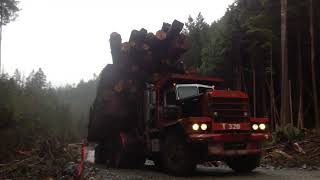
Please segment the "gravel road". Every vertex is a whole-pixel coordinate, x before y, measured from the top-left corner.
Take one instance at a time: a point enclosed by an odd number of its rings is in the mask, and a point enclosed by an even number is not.
[[[259,180],[320,180],[320,170],[293,169],[285,169],[263,168],[258,168],[251,173],[247,174],[239,174],[235,173],[229,168],[224,166],[216,168],[210,167],[198,166],[196,172],[193,176],[189,177],[177,177],[171,176],[160,171],[155,169],[152,161],[147,161],[145,168],[140,170],[126,169],[107,169],[103,166],[99,166],[95,165],[97,172],[95,179],[118,180],[135,180],[156,179],[163,180],[170,179],[175,179],[180,180],[184,179],[203,180],[241,180],[241,179],[246,180],[254,179]],[[87,162],[93,163],[94,159],[94,150],[89,150],[87,158]]]
[[[98,167],[98,174],[95,179],[106,179],[133,180],[156,179],[175,179],[179,180],[182,179],[205,180],[213,179],[216,180],[237,180],[244,179],[248,180],[252,179],[265,180],[316,180],[320,180],[320,171],[295,170],[291,169],[291,170],[286,169],[276,170],[261,168],[256,169],[254,172],[247,174],[240,175],[235,173],[228,168],[210,168],[206,167],[198,166],[197,171],[192,177],[176,177],[168,175],[159,171],[155,170],[153,166],[149,166],[144,169],[140,170],[126,170],[106,169],[102,167]]]

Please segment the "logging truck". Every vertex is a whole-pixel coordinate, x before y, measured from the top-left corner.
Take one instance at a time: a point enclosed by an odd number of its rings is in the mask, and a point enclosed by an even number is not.
[[[250,118],[249,103],[247,94],[241,91],[225,90],[221,87],[222,79],[216,78],[199,76],[187,70],[183,64],[183,55],[189,48],[186,34],[181,33],[184,24],[174,19],[172,24],[164,23],[161,29],[155,35],[143,28],[139,31],[132,30],[129,41],[122,43],[121,35],[115,32],[110,34],[110,46],[113,62],[105,67],[100,74],[96,97],[90,111],[88,131],[88,141],[97,144],[95,148],[95,161],[115,168],[143,166],[146,159],[152,159],[157,166],[177,175],[186,175],[192,173],[198,163],[202,163],[208,161],[223,160],[234,170],[238,172],[249,172],[258,166],[261,153],[261,143],[268,138],[268,118]]]
[[[120,168],[125,167],[138,167],[143,165],[146,159],[151,159],[158,166],[173,174],[180,175],[188,175],[194,171],[197,164],[209,161],[225,161],[228,166],[237,172],[250,172],[258,166],[261,154],[261,143],[268,138],[268,119],[250,117],[248,97],[246,93],[234,90],[224,90],[219,87],[224,80],[218,78],[206,77],[184,74],[166,74],[153,83],[146,83],[143,91],[136,92],[131,102],[128,97],[124,98],[119,95],[109,95],[107,99],[103,100],[103,106],[96,104],[91,108],[90,115],[88,141],[98,143],[95,149],[95,159],[97,163],[105,163],[112,167]],[[102,123],[95,120],[105,118]],[[110,113],[102,113],[100,112],[117,111]],[[100,114],[104,118],[97,118]]]

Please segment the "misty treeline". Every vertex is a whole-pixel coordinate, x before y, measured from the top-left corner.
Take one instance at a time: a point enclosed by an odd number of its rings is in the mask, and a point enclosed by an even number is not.
[[[0,74],[0,129],[1,149],[5,150],[11,147],[16,147],[17,145],[27,143],[27,141],[34,141],[29,137],[50,136],[57,136],[67,141],[78,140],[86,136],[86,132],[87,116],[90,104],[91,104],[95,94],[96,81],[96,77],[86,82],[81,81],[76,85],[68,85],[64,87],[54,88],[47,79],[45,74],[41,68],[36,71],[32,71],[26,78],[17,69],[12,76],[5,74]]]
[[[320,69],[319,65],[320,49],[320,11],[315,10],[320,6],[320,1],[310,0],[306,1],[296,0],[289,0],[286,8],[282,8],[288,18],[285,25],[281,18],[281,0],[238,0],[229,7],[221,19],[210,24],[206,23],[201,13],[195,18],[189,17],[185,27],[191,43],[190,49],[183,58],[186,66],[198,68],[201,74],[225,78],[225,86],[230,88],[243,90],[249,94],[251,116],[264,117],[270,117],[272,127],[282,127],[288,124],[300,128],[319,128],[320,120],[316,120],[315,112],[319,111],[319,94]],[[87,82],[82,81],[75,85],[69,85],[62,87],[54,87],[47,81],[45,73],[40,69],[25,77],[17,70],[12,76],[5,74],[0,75],[0,134],[2,141],[1,145],[6,146],[6,143],[17,144],[23,142],[23,138],[33,135],[46,134],[52,134],[60,136],[66,139],[79,139],[86,136],[89,108],[95,96],[98,77],[95,76]],[[281,46],[281,28],[286,25],[287,39],[287,46]],[[287,49],[287,62],[283,60],[281,52],[284,48]],[[283,102],[287,105],[282,108],[281,97],[287,96]],[[287,77],[283,67],[288,70]]]
[[[264,117],[271,117],[272,128],[283,127],[289,125],[299,128],[320,128],[320,119],[316,115],[319,111],[319,104],[320,58],[320,1],[313,0],[289,0],[286,7],[283,0],[236,0],[227,10],[223,18],[208,25],[200,13],[195,19],[189,17],[186,31],[190,34],[191,49],[184,58],[187,65],[199,68],[201,74],[223,77],[226,81],[226,87],[242,90],[249,93],[251,116]],[[283,17],[281,21],[281,9]],[[285,97],[282,103],[281,97]],[[283,46],[280,45],[283,40]]]

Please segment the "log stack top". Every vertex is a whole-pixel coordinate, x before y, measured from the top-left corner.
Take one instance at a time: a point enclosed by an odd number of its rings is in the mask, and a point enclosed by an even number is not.
[[[154,34],[155,33],[149,32],[143,28],[139,30],[132,30],[130,37],[128,42],[122,42],[121,35],[115,32],[111,33],[110,38],[110,45],[113,62],[113,64],[105,67],[101,74],[101,79],[98,88],[98,97],[107,90],[111,91],[118,94],[126,94],[125,91],[133,95],[139,89],[143,88],[146,82],[150,82],[156,81],[157,77],[170,73],[181,74],[185,74],[185,69],[181,57],[188,49],[187,37],[181,32],[183,28],[184,24],[176,20],[174,20],[171,24],[167,23],[163,23],[162,28]]]
[[[111,52],[113,60],[113,64],[118,66],[124,71],[133,73],[138,71],[143,72],[147,75],[151,75],[155,73],[184,73],[183,65],[182,67],[181,62],[181,57],[184,52],[188,49],[187,37],[183,34],[181,32],[183,28],[184,24],[176,20],[174,20],[172,24],[167,23],[163,23],[162,28],[154,34],[150,32],[143,28],[140,30],[132,30],[130,35],[129,42],[122,42],[121,35],[115,32],[111,33],[110,38],[110,42]]]

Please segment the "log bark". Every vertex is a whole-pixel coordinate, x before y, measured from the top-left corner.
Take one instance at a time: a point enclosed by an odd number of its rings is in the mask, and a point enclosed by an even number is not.
[[[141,31],[136,30],[132,30],[129,40],[129,43],[133,44],[137,46],[141,46],[143,43],[146,37],[147,33],[148,32],[144,29],[139,30]]]
[[[168,35],[171,39],[171,37],[175,37],[179,35],[178,34],[182,31],[184,24],[176,20],[174,20],[168,32]]]
[[[171,24],[167,23],[164,22],[162,27],[161,30],[165,32],[168,32],[171,27]]]
[[[110,45],[111,51],[113,62],[114,64],[118,64],[120,62],[121,46],[121,42],[122,40],[120,34],[119,34],[115,32],[113,32],[112,34],[111,32],[110,39]]]

